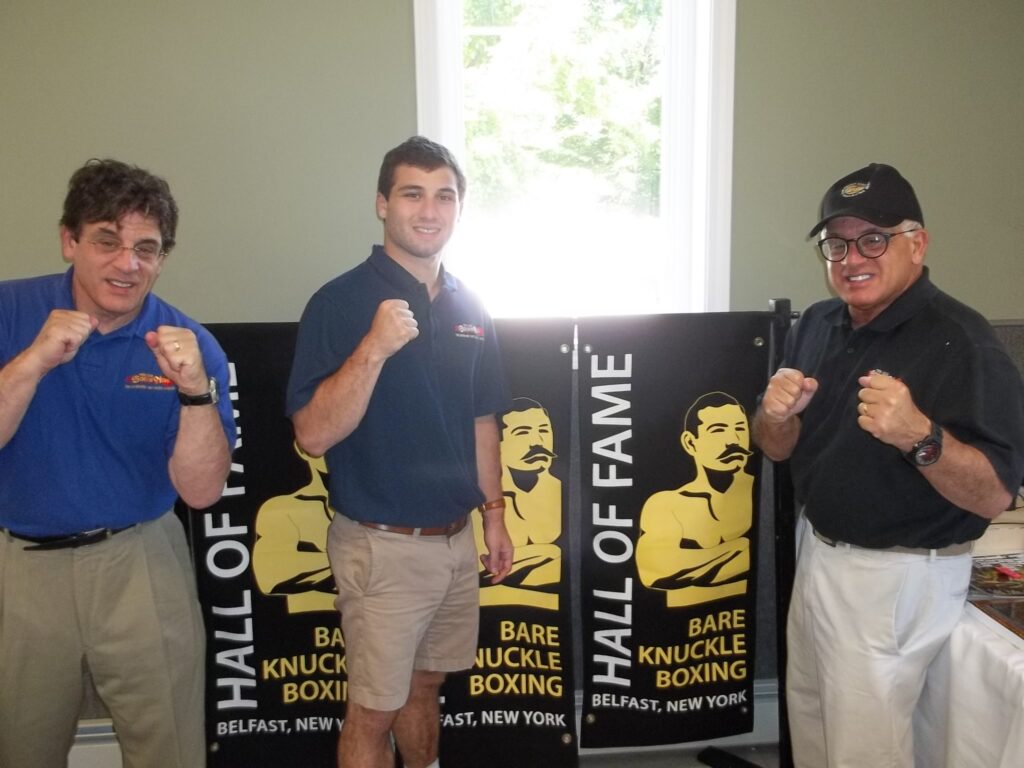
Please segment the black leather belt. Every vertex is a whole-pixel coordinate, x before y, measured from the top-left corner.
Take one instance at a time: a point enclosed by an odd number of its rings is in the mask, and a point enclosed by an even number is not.
[[[76,548],[96,543],[107,539],[134,526],[127,526],[120,528],[99,528],[78,533],[58,536],[38,537],[20,534],[5,528],[0,530],[18,540],[29,542],[32,546],[25,546],[23,550],[56,550],[70,548]]]
[[[451,537],[463,530],[466,525],[468,517],[463,517],[445,526],[416,528],[405,526],[398,526],[368,522],[359,521],[360,525],[377,530],[413,536],[442,536]]]
[[[849,547],[862,550],[878,552],[888,552],[929,556],[944,557],[962,555],[971,551],[973,542],[966,542],[950,545],[946,547],[933,549],[925,548],[914,548],[899,546],[895,546],[880,548],[868,548],[837,541],[830,539],[812,528],[815,537],[830,547]]]

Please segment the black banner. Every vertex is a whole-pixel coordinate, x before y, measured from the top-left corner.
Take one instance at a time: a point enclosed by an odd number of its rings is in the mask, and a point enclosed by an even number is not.
[[[326,532],[334,511],[328,507],[325,463],[302,454],[294,444],[291,424],[284,414],[284,394],[295,342],[296,324],[208,325],[226,351],[232,368],[231,394],[240,430],[225,498],[204,513],[193,513],[191,536],[208,637],[207,726],[210,768],[232,768],[298,758],[316,764],[333,764],[337,736],[344,717],[347,679],[345,653],[326,550]],[[516,747],[492,758],[496,767],[539,763],[554,766],[576,766],[570,591],[568,583],[567,495],[569,474],[572,322],[564,321],[506,321],[497,325],[515,408],[503,418],[503,481],[510,530],[519,547],[514,572],[503,585],[490,585],[482,573],[480,644],[475,668],[450,678],[443,692],[441,749],[446,766],[474,766],[480,753],[515,731]]]
[[[580,323],[580,435],[574,439],[572,373],[574,323],[567,319],[498,321],[498,330],[514,403],[502,420],[502,462],[507,524],[517,547],[515,570],[503,585],[491,585],[482,573],[480,642],[475,667],[450,677],[443,690],[441,760],[452,768],[476,766],[482,753],[497,768],[527,765],[576,766],[578,747],[664,744],[748,732],[752,726],[754,620],[757,466],[740,434],[766,380],[769,314],[727,314],[588,319]],[[345,651],[326,552],[326,532],[333,514],[327,502],[326,466],[297,450],[283,400],[298,327],[296,323],[210,325],[232,364],[230,392],[240,430],[223,500],[206,511],[189,513],[190,532],[207,632],[207,728],[210,768],[289,763],[332,765],[346,700]],[[576,737],[572,618],[582,613],[583,731]],[[582,520],[569,515],[570,455],[580,451]],[[581,606],[571,605],[572,562],[582,562]],[[683,533],[671,533],[672,522],[703,515],[705,530],[686,522]],[[694,404],[696,422],[687,430],[683,417]],[[582,540],[582,552],[572,553],[569,542]]]
[[[581,747],[668,744],[747,732],[753,729],[753,673],[759,463],[752,454],[748,425],[767,375],[770,316],[758,312],[585,319],[580,324],[582,543],[583,709]]]
[[[516,548],[512,574],[496,586],[482,572],[480,638],[476,664],[468,672],[449,676],[443,691],[441,762],[451,768],[477,768],[485,754],[487,765],[496,768],[542,765],[551,768],[577,765],[569,576],[569,539],[568,500],[571,439],[571,404],[573,323],[567,319],[551,320],[498,320],[496,324],[514,407],[501,418],[502,485],[506,503],[505,521]],[[482,552],[482,525],[478,511],[473,513],[474,529]]]
[[[346,694],[345,649],[333,600],[333,584],[326,553],[326,531],[333,513],[328,506],[324,462],[301,455],[294,445],[291,423],[285,416],[284,395],[295,344],[296,323],[278,324],[232,324],[207,326],[223,346],[232,368],[231,392],[240,434],[226,493],[220,502],[204,512],[192,513],[191,537],[207,633],[207,683],[206,712],[209,768],[286,764],[333,765]]]

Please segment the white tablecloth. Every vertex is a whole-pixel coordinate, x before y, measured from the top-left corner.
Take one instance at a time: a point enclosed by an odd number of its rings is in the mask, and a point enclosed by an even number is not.
[[[921,756],[918,768],[1022,768],[1024,764],[1024,641],[970,603],[938,661],[925,690],[919,719],[915,728],[915,741]]]

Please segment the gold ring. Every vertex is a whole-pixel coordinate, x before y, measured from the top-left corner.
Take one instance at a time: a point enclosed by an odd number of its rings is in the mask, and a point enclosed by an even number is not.
[[[867,413],[868,407],[866,403],[861,403],[860,408],[862,415],[867,416]]]

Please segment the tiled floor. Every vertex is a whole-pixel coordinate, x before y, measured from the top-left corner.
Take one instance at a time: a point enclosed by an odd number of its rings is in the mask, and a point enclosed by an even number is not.
[[[700,761],[696,758],[702,749],[664,748],[649,748],[585,753],[580,758],[579,768],[751,768],[779,768],[778,751],[776,745],[731,747],[726,750],[727,756]],[[120,755],[111,735],[108,743],[79,743],[70,755],[69,768],[115,768],[121,765]],[[531,765],[522,768],[544,768],[540,766]],[[737,758],[730,761],[728,757]]]
[[[698,768],[711,766],[715,768],[747,768],[752,765],[761,768],[779,768],[778,750],[776,745],[730,747],[715,755],[708,755],[705,761],[698,760],[697,755],[701,753],[702,749],[642,749],[600,754],[584,754],[580,761],[580,768]]]

